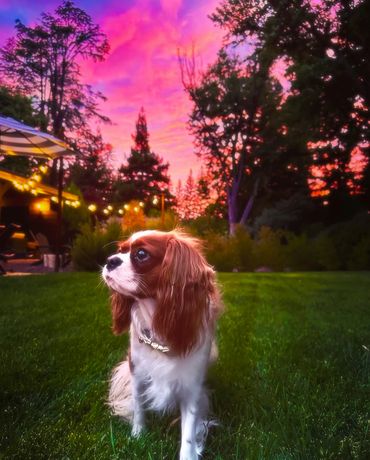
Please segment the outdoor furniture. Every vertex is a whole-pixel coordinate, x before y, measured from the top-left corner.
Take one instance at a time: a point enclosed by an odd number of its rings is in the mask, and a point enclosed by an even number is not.
[[[55,268],[56,259],[56,255],[51,246],[46,236],[40,232],[33,236],[38,245],[38,249],[40,256],[41,260],[44,262],[44,266],[50,268]],[[63,245],[61,248],[61,253],[59,254],[60,264],[61,267],[65,267],[69,263],[71,259],[70,252],[70,247],[67,245]]]
[[[9,117],[0,116],[0,149],[2,154],[7,155],[15,155],[36,157],[51,160],[59,159],[58,184],[58,197],[56,242],[55,253],[61,254],[61,237],[62,215],[63,183],[63,157],[70,156],[75,154],[65,142],[47,133],[42,132],[34,128]],[[59,257],[54,270],[59,271]]]
[[[16,231],[20,229],[20,226],[16,224],[11,224],[7,225],[0,225],[0,262],[6,262],[9,258],[14,257],[14,253],[9,251],[8,243],[12,236]],[[0,263],[0,276],[6,273],[4,266]]]
[[[13,251],[10,251],[10,243],[11,239],[15,233],[21,231],[21,226],[17,224],[12,223],[8,225],[2,225],[0,228],[0,254],[3,260],[5,260],[15,255]]]

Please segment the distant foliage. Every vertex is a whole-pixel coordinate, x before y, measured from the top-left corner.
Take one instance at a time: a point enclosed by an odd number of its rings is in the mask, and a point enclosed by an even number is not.
[[[73,264],[77,270],[92,271],[97,271],[104,265],[108,256],[116,252],[117,245],[116,243],[122,239],[122,232],[120,224],[116,222],[112,222],[106,227],[99,227],[92,229],[89,225],[85,225],[75,240],[71,251]]]
[[[77,195],[80,202],[80,206],[76,207],[69,206],[65,206],[63,210],[63,221],[64,229],[67,241],[70,242],[80,231],[85,225],[89,225],[91,221],[91,214],[88,209],[83,197],[80,189],[73,183],[68,187],[68,191],[72,193]]]
[[[370,270],[370,233],[360,239],[353,249],[349,257],[348,266],[350,270]]]
[[[145,216],[142,208],[139,201],[132,201],[126,205],[127,209],[122,219],[122,228],[125,235],[129,235],[134,232],[145,229]]]
[[[304,233],[298,235],[281,229],[276,230],[263,226],[254,238],[242,227],[237,229],[235,237],[211,233],[202,235],[205,242],[207,259],[218,271],[296,271],[319,270],[370,270],[370,220],[368,216],[360,215],[348,222],[343,222],[321,232],[315,236],[310,236]]]
[[[213,202],[209,195],[205,179],[201,176],[195,179],[191,169],[184,186],[182,184],[180,180],[176,189],[176,203],[175,210],[181,220],[193,220],[199,217],[205,213],[205,211],[209,204]],[[202,188],[206,188],[206,193],[202,193]]]
[[[287,229],[296,228],[305,216],[309,215],[313,208],[313,205],[311,201],[308,197],[301,193],[296,193],[286,199],[283,199],[277,202],[274,206],[270,207],[264,208],[259,216],[254,221],[253,226],[254,230],[258,231],[262,227],[264,226],[276,229],[280,229],[282,228]]]
[[[274,231],[268,227],[262,227],[257,237],[254,241],[253,251],[255,263],[259,266],[255,268],[264,267],[279,271],[283,270],[286,262],[284,252],[284,247],[282,243],[283,239],[283,235],[281,231]]]

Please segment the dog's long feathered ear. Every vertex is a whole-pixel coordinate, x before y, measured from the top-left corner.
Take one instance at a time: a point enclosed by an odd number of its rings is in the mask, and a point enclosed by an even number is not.
[[[117,292],[113,292],[111,296],[112,320],[112,329],[114,334],[117,335],[121,334],[129,329],[130,325],[131,317],[131,310],[133,299],[125,296]]]
[[[217,294],[214,270],[208,265],[200,251],[196,240],[184,237],[183,238],[171,237],[168,242],[164,259],[162,263],[157,293],[157,306],[153,320],[153,330],[175,354],[184,355],[188,353],[200,339],[202,334],[212,318],[212,300]]]

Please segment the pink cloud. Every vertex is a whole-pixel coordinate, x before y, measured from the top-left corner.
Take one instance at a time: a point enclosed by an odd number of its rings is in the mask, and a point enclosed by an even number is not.
[[[117,163],[121,162],[125,153],[128,153],[132,144],[131,136],[139,109],[143,105],[146,111],[152,149],[170,163],[170,171],[174,184],[180,178],[185,178],[189,170],[199,163],[193,152],[193,140],[186,127],[187,117],[191,108],[188,98],[182,87],[180,70],[177,55],[178,49],[187,50],[194,44],[197,54],[205,64],[213,61],[221,44],[222,34],[207,17],[213,10],[213,2],[203,2],[183,12],[181,1],[161,0],[161,8],[153,11],[150,0],[140,0],[129,9],[112,15],[108,12],[100,21],[111,45],[111,52],[106,61],[102,63],[82,62],[82,74],[86,82],[100,88],[109,100],[101,108],[112,120],[115,125],[101,127],[105,139],[113,145]]]

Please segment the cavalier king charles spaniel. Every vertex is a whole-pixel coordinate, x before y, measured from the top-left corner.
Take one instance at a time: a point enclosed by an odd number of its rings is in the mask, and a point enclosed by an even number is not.
[[[113,413],[132,423],[132,435],[138,436],[144,428],[144,413],[145,409],[163,412],[179,407],[181,412],[181,437],[180,460],[197,460],[202,452],[208,429],[212,422],[207,421],[208,398],[204,383],[207,367],[218,356],[215,341],[215,322],[223,309],[213,269],[206,261],[200,249],[199,241],[181,232],[140,231],[119,245],[119,252],[107,259],[102,275],[111,292],[113,325],[113,332],[118,335],[130,329],[130,347],[127,359],[119,364],[113,372],[110,384],[109,403]]]

